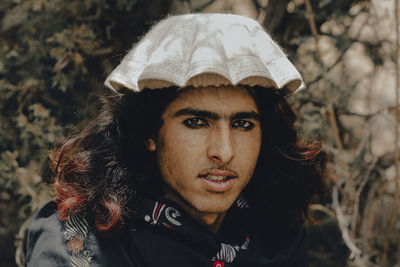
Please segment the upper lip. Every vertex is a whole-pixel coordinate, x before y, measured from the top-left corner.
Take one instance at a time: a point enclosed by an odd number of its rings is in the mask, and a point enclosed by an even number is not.
[[[213,169],[209,169],[201,172],[200,171],[199,177],[204,177],[208,175],[213,176],[221,176],[228,177],[232,178],[237,177],[237,173],[231,170],[227,170]]]

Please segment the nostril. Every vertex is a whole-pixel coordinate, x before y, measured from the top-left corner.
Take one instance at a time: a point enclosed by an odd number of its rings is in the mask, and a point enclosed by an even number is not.
[[[219,160],[221,159],[219,157],[214,155],[213,157],[212,155],[212,159]]]
[[[221,150],[217,150],[209,151],[209,153],[208,157],[213,161],[220,163],[225,164],[233,159],[234,155],[233,151],[232,149],[226,150],[227,149],[223,149]]]

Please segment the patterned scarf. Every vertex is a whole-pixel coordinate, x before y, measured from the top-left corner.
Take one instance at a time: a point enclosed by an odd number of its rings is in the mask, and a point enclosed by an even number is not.
[[[244,197],[240,195],[232,206],[225,218],[219,232],[214,234],[190,216],[173,201],[162,198],[154,200],[146,200],[138,209],[135,216],[135,226],[132,230],[130,239],[133,243],[131,255],[141,255],[142,262],[137,261],[138,266],[207,266],[220,267],[241,266],[245,267],[272,266],[308,266],[307,247],[307,237],[304,227],[299,228],[288,236],[277,236],[274,229],[265,229],[267,225],[261,214],[255,214],[252,210]],[[286,240],[278,240],[282,237]]]

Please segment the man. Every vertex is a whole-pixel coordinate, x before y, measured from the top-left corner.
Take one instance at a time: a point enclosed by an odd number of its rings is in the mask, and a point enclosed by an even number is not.
[[[314,195],[322,191],[325,158],[319,150],[300,142],[293,126],[295,116],[283,96],[303,86],[300,75],[281,50],[255,21],[240,16],[221,14],[193,14],[167,18],[156,25],[128,54],[106,80],[106,85],[116,92],[106,100],[104,107],[97,118],[79,133],[73,136],[58,150],[51,153],[55,175],[54,184],[55,199],[40,210],[32,223],[28,240],[27,266],[256,266],[307,266],[307,239],[303,223],[307,215],[308,204]]]

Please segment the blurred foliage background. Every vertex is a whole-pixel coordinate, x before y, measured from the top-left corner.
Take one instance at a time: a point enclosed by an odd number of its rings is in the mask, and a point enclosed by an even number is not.
[[[192,12],[222,12],[246,15],[259,21],[282,46],[303,74],[308,89],[289,98],[299,116],[298,129],[307,140],[318,140],[330,156],[330,168],[332,172],[332,188],[327,198],[313,205],[315,223],[309,225],[311,242],[310,247],[311,266],[400,266],[400,223],[398,219],[398,120],[398,94],[399,84],[398,61],[398,20],[395,15],[396,0],[146,0],[1,0],[0,5],[0,235],[0,266],[24,266],[24,240],[31,215],[52,196],[45,182],[52,178],[48,165],[48,150],[61,144],[66,136],[86,123],[95,116],[99,106],[98,96],[107,92],[102,83],[132,45],[156,21],[168,15]]]

